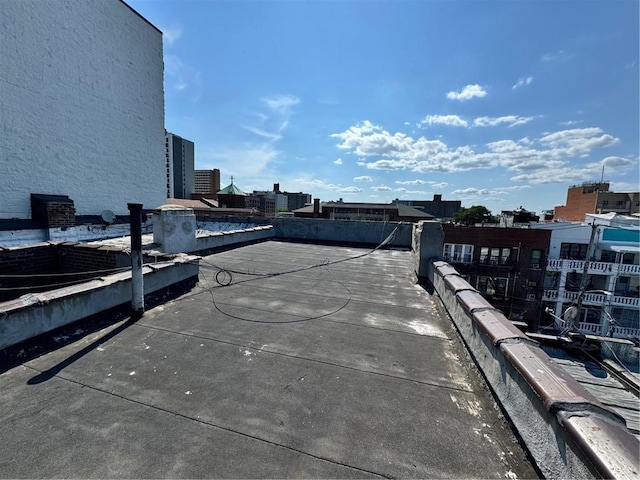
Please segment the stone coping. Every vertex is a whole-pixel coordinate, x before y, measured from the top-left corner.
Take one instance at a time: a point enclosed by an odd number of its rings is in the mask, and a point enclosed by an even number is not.
[[[640,443],[628,430],[624,419],[616,412],[601,403],[540,348],[538,342],[531,340],[485,299],[446,262],[434,261],[431,280],[437,293],[458,329],[470,352],[545,477],[581,478],[585,476],[608,478],[636,478],[640,473]],[[523,407],[525,399],[532,405]]]

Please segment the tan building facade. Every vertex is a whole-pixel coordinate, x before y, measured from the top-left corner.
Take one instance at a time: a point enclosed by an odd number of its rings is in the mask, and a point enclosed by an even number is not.
[[[214,199],[217,197],[217,193],[220,189],[220,169],[215,169],[211,170],[194,170],[194,193],[199,196],[204,195]]]
[[[609,183],[603,182],[594,182],[569,187],[567,194],[567,198],[566,205],[554,207],[554,219],[568,221],[583,221],[586,214],[604,214],[612,212],[625,215],[631,215],[640,212],[640,195],[638,192],[628,193],[617,193],[609,191]]]

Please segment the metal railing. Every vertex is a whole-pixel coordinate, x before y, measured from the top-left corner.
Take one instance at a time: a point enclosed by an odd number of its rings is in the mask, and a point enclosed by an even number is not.
[[[579,292],[571,291],[564,291],[561,299],[559,290],[544,290],[543,295],[543,301],[552,301],[577,302],[580,294]],[[599,305],[597,306],[609,305],[609,296],[604,294],[596,293],[585,293],[583,297],[583,304],[588,305]],[[636,297],[616,296],[612,296],[610,305],[620,307],[640,307],[640,298]]]
[[[588,261],[588,274],[640,274],[640,265],[630,264],[623,264],[608,262],[602,262]],[[547,263],[547,271],[573,271],[582,272],[584,268],[584,260],[556,259],[549,259]]]

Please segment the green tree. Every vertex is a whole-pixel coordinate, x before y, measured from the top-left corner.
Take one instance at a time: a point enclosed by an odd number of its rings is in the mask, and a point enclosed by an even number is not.
[[[496,219],[486,207],[482,206],[472,206],[468,208],[462,207],[454,216],[454,221],[456,223],[468,226],[478,223],[496,223]]]

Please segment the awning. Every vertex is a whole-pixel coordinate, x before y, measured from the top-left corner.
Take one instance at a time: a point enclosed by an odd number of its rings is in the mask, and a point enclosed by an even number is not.
[[[602,248],[616,252],[627,253],[640,253],[640,245],[630,245],[626,246],[616,245],[598,245]]]

